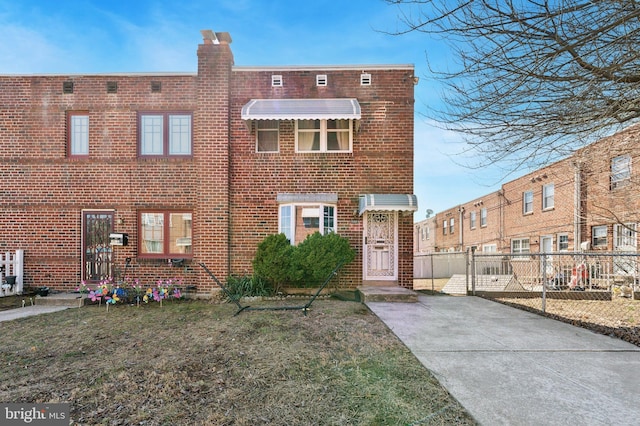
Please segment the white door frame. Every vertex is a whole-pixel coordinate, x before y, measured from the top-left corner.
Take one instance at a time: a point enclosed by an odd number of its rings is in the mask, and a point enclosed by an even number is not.
[[[545,253],[554,252],[553,239],[554,241],[553,235],[544,235],[540,237],[540,246],[539,250],[546,259],[546,273],[542,270],[543,266],[542,258],[539,266],[544,277],[548,278],[549,276],[554,277],[554,271],[553,264],[552,260],[553,256]]]
[[[398,211],[366,211],[363,216],[363,276],[363,281],[397,281],[398,277]],[[391,230],[393,234],[391,243],[393,246],[390,251],[391,259],[389,263],[390,270],[386,273],[375,274],[370,271],[370,250],[375,250],[375,246],[381,247],[386,244],[376,244],[375,236],[368,237],[369,227],[369,217],[374,214],[381,214],[386,215],[393,220],[393,225]]]

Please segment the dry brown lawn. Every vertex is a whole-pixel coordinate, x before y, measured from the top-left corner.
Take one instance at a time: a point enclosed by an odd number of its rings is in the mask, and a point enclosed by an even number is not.
[[[38,403],[70,402],[73,424],[94,425],[428,425],[475,424],[473,420],[386,326],[362,304],[332,300],[317,300],[306,317],[299,311],[252,311],[233,316],[237,309],[234,305],[197,301],[179,301],[157,305],[104,307],[89,306],[7,322],[0,324],[0,401]]]

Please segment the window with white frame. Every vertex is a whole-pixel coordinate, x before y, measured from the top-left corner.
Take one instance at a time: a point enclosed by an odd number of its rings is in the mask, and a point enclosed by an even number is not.
[[[279,120],[256,120],[256,152],[278,152],[279,148]]]
[[[351,152],[352,148],[352,136],[353,120],[339,119],[341,120],[333,120],[318,119],[314,120],[296,120],[296,152]]]
[[[549,183],[551,184],[544,185],[542,189],[542,210],[552,209],[554,206],[554,199],[555,187],[554,183]]]
[[[81,157],[89,155],[89,117],[88,113],[70,112],[68,115],[68,152],[70,156],[77,156]]]
[[[455,222],[454,218],[450,218],[449,232],[450,234],[454,234],[454,228]]]
[[[443,235],[446,235],[447,234],[448,222],[445,218],[443,221]]]
[[[482,208],[480,211],[480,226],[482,227],[487,226],[487,210],[486,208]]]
[[[530,242],[529,238],[522,238],[518,239],[511,239],[511,252],[515,255],[513,256],[520,255],[524,255],[530,253]]]
[[[317,232],[323,234],[327,234],[336,231],[336,205],[303,203],[298,204],[292,203],[290,204],[281,204],[279,208],[279,232],[284,234],[292,244],[296,245],[305,240],[307,236]]]
[[[475,229],[476,227],[476,211],[471,211],[470,214],[470,229]]]
[[[619,249],[624,248],[629,249],[633,249],[637,248],[637,238],[636,223],[626,223],[624,224],[618,224],[614,225],[614,249]]]
[[[611,189],[614,189],[624,184],[630,180],[631,176],[631,159],[630,155],[626,154],[627,155],[618,156],[611,159]]]
[[[568,251],[569,247],[569,238],[568,234],[558,234],[557,237],[557,250],[560,251]]]
[[[484,246],[483,244],[482,251],[484,253],[496,253],[497,251],[497,245],[495,244],[485,244]]]
[[[607,240],[607,225],[603,225],[599,226],[592,226],[592,247],[606,247],[608,243]]]
[[[191,156],[192,152],[192,113],[139,113],[138,143],[140,156],[164,157],[173,156]]]
[[[533,212],[533,191],[525,191],[523,194],[523,214],[528,214]]]

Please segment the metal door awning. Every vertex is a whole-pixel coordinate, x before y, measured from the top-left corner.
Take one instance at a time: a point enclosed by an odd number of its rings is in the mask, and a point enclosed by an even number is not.
[[[244,120],[303,120],[326,119],[361,119],[361,108],[356,98],[333,98],[331,99],[253,99],[243,106],[240,117]]]
[[[367,211],[407,211],[412,212],[417,211],[418,207],[417,199],[416,195],[410,194],[362,194],[359,199],[359,215],[361,215]]]

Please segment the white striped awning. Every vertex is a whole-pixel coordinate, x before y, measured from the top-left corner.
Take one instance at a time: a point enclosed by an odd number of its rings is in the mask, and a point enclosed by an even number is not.
[[[418,211],[417,196],[410,194],[365,194],[359,196],[359,214],[361,215],[367,211]]]
[[[361,119],[361,110],[357,99],[351,98],[335,98],[333,99],[253,99],[243,106],[240,117],[244,120],[293,120],[316,119]]]

